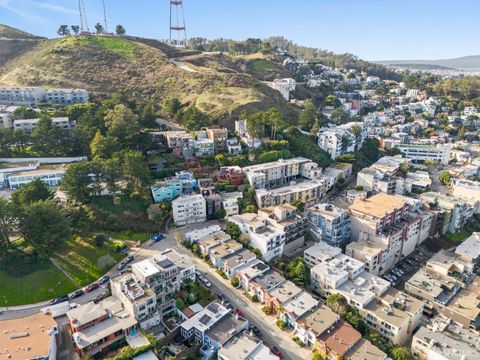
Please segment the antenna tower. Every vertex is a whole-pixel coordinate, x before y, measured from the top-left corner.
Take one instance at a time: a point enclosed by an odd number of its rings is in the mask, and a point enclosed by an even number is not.
[[[169,41],[171,45],[174,41],[177,46],[186,45],[187,37],[185,22],[184,12],[183,7],[183,0],[170,0],[170,22]],[[171,36],[176,32],[176,39]]]
[[[89,31],[89,29],[86,15],[84,1],[82,0],[78,0],[79,13],[80,17],[80,26],[81,32],[88,31]]]
[[[103,2],[103,7],[104,23],[104,32],[107,33],[108,33],[107,21],[106,10],[106,2],[105,0],[101,1]]]

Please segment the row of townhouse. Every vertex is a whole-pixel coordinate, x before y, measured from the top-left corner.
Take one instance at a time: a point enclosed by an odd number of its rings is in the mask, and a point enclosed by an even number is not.
[[[152,134],[153,140],[159,143],[163,143],[167,148],[171,149],[174,155],[187,157],[193,155],[193,154],[199,157],[209,156],[227,151],[228,130],[226,128],[212,127],[208,127],[203,130],[197,131],[194,135],[182,130],[178,131],[171,131],[153,132]],[[238,152],[238,147],[235,147],[233,143],[229,143],[234,152]]]
[[[27,134],[31,134],[32,132],[37,126],[41,119],[37,118],[35,119],[29,119],[13,120],[12,126],[14,130],[20,130]],[[53,125],[66,130],[72,130],[76,128],[76,120],[71,120],[67,117],[54,117],[51,118]]]
[[[391,287],[389,282],[364,270],[364,266],[362,262],[342,254],[340,249],[331,246],[325,243],[321,242],[304,251],[304,259],[311,268],[311,281],[312,289],[324,297],[333,294],[341,294],[350,305],[357,308],[364,320],[366,325],[379,333],[383,340],[396,345],[403,344],[408,340],[413,332],[419,325],[423,312],[423,303],[413,297]]]
[[[369,198],[355,200],[349,208],[353,241],[346,246],[346,254],[363,262],[367,270],[374,274],[382,274],[390,269],[399,261],[413,252],[417,246],[429,237],[433,221],[433,213],[422,210],[420,201],[406,197],[389,195],[384,193],[380,193]]]
[[[88,91],[81,89],[47,89],[39,87],[16,87],[0,86],[0,104],[11,105],[18,105],[35,107],[43,103],[65,106],[81,103],[86,103],[89,99],[89,95]]]
[[[195,279],[195,267],[188,257],[178,254],[175,250],[169,249],[153,257],[132,264],[131,269],[111,278],[110,283],[112,295],[97,303],[91,302],[80,306],[67,312],[67,316],[76,353],[80,356],[92,356],[104,352],[108,352],[110,347],[117,343],[137,337],[139,329],[147,330],[162,323],[164,318],[176,312],[176,302],[175,295],[180,289],[182,282],[186,279]]]
[[[317,141],[320,148],[328,153],[333,160],[337,159],[340,155],[350,152],[354,152],[361,149],[368,135],[367,127],[365,123],[361,122],[351,122],[346,124],[320,129],[317,135],[318,140]]]

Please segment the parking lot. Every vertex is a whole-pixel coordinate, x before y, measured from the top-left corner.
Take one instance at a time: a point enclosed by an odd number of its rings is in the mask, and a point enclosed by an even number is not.
[[[392,286],[403,291],[405,282],[422,267],[425,266],[426,262],[432,257],[433,253],[427,249],[427,247],[423,244],[418,247],[416,251],[397,263],[395,267],[381,277],[391,282]]]

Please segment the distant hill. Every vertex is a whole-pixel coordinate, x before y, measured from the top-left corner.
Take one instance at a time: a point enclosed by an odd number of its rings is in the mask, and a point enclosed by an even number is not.
[[[272,89],[251,75],[218,56],[176,49],[155,40],[127,37],[81,36],[36,41],[31,48],[18,54],[10,54],[10,60],[0,65],[0,84],[24,86],[67,87],[85,88],[97,96],[101,97],[116,92],[123,92],[143,100],[149,99],[156,103],[175,97],[186,104],[195,102],[197,107],[210,115],[221,118],[232,118],[243,110],[252,111],[264,110],[270,107],[276,107],[288,114],[295,115],[297,110],[284,100],[280,93]],[[16,33],[15,29],[9,31],[10,35]],[[223,70],[231,66],[229,71]]]
[[[37,45],[41,41],[45,39],[22,31],[8,26],[6,25],[0,24],[0,66],[31,49]]]
[[[476,55],[472,56],[467,56],[449,59],[431,60],[393,60],[377,61],[377,63],[384,65],[427,65],[438,66],[463,70],[477,71],[480,70],[480,55]]]

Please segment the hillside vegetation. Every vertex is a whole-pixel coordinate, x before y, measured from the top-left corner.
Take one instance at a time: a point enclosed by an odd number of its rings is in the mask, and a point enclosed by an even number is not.
[[[224,117],[238,114],[241,110],[255,111],[276,107],[293,116],[294,112],[280,94],[239,69],[228,71],[221,70],[228,65],[223,64],[218,57],[209,57],[195,54],[196,52],[180,51],[154,40],[129,38],[91,36],[89,37],[68,37],[43,41],[29,51],[20,55],[0,69],[0,83],[6,85],[85,88],[98,96],[106,95],[117,92],[126,93],[143,100],[151,99],[154,103],[177,97],[184,104],[195,103],[199,109],[215,117]],[[177,67],[169,60],[173,56],[182,56],[182,62],[191,58],[192,66],[201,68],[196,72],[191,72]],[[195,60],[201,61],[197,66]]]
[[[43,38],[35,36],[19,30],[10,27],[2,24],[0,24],[0,67],[10,60],[15,58],[36,46],[38,42],[42,40]]]

